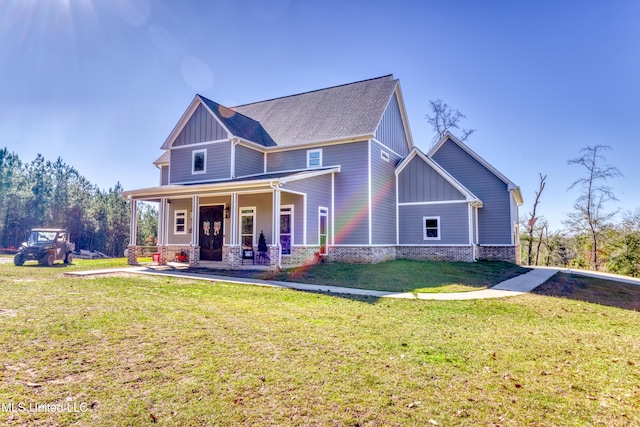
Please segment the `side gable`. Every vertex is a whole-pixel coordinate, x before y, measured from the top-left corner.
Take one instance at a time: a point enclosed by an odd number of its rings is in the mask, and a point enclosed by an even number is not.
[[[518,220],[517,203],[520,192],[519,188],[461,142],[448,133],[429,153],[430,157],[443,167],[458,181],[468,188],[481,198],[483,202],[483,208],[478,211],[478,223],[479,243],[486,245],[513,245],[515,240],[513,228]]]
[[[461,201],[474,202],[480,206],[481,200],[454,178],[435,162],[427,157],[415,147],[408,156],[397,166],[396,171],[398,182],[398,203],[410,203],[440,201]]]
[[[167,150],[173,147],[231,138],[231,134],[213,114],[206,107],[199,95],[196,95],[178,122],[161,147],[162,149]]]
[[[413,146],[411,135],[403,104],[400,100],[402,99],[399,84],[398,84],[388,103],[383,115],[376,129],[374,137],[381,143],[396,153],[401,156],[406,156]]]
[[[228,133],[223,127],[207,110],[203,105],[199,105],[186,123],[171,145],[173,147],[225,139],[228,137]]]
[[[514,199],[518,206],[523,205],[523,199],[521,193],[520,188],[506,177],[480,156],[472,150],[465,144],[450,133],[448,131],[429,151],[426,155],[430,158],[437,159],[436,157],[447,157],[442,155],[437,154],[445,145],[454,144],[488,171],[494,175],[505,184],[507,185],[507,189],[511,192]],[[449,148],[442,151],[451,151]],[[455,158],[460,156],[454,155]]]

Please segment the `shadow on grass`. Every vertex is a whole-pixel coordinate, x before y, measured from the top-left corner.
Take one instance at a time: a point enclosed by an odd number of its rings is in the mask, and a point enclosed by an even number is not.
[[[640,286],[609,280],[562,273],[557,273],[543,284],[532,291],[535,294],[569,299],[630,310],[640,311]]]

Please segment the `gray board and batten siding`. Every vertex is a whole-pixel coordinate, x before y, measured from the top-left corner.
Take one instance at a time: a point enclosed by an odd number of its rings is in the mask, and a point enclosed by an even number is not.
[[[402,170],[398,175],[398,203],[408,203],[436,201],[466,200],[465,196],[440,174],[418,156],[415,156]]]
[[[372,140],[371,145],[371,200],[372,222],[371,233],[372,239],[371,243],[375,245],[395,245],[396,241],[396,180],[395,169],[401,158],[397,155],[391,152],[384,146]],[[386,153],[388,160],[383,159],[382,153]]]
[[[407,139],[396,94],[394,93],[384,113],[375,133],[375,139],[391,149],[394,152],[403,157],[409,153],[410,148]]]
[[[170,184],[175,184],[201,182],[213,181],[231,178],[231,141],[223,141],[207,144],[200,144],[193,147],[189,146],[171,149],[170,170]],[[206,173],[192,174],[193,152],[200,150],[206,150]]]
[[[288,201],[295,197],[292,193],[287,194],[286,191],[289,190],[306,194],[307,228],[307,245],[319,245],[318,227],[319,221],[319,207],[326,207],[329,211],[329,220],[333,214],[331,211],[331,175],[328,174],[291,182],[284,184],[282,188],[281,200],[281,204],[290,204]],[[300,218],[298,206],[296,203],[294,215],[294,226],[295,234],[302,233],[303,229],[298,227],[298,223],[302,224],[303,220],[297,221]],[[329,242],[331,242],[331,228],[329,225]],[[298,236],[294,236],[296,243],[301,242]]]
[[[235,177],[241,177],[251,175],[260,174],[264,172],[264,155],[262,152],[240,145],[235,145]]]
[[[507,245],[512,244],[511,194],[508,190],[507,184],[451,140],[447,140],[431,157],[483,202],[483,207],[478,210],[478,229],[479,245]]]
[[[399,206],[399,221],[401,225],[399,232],[399,245],[469,245],[469,207],[468,203],[462,202],[453,202],[448,204],[409,205]],[[424,240],[424,217],[440,217],[440,240]]]
[[[228,133],[203,105],[199,105],[173,142],[171,147],[175,147],[204,142],[221,140],[228,138]]]

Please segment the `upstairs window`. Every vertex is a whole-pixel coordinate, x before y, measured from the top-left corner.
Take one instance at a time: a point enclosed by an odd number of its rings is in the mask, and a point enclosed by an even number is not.
[[[320,167],[322,166],[322,150],[320,149],[317,149],[313,150],[308,150],[307,153],[307,168]]]
[[[440,240],[440,217],[423,217],[424,231],[424,240]]]
[[[205,148],[202,150],[196,150],[192,152],[192,174],[202,174],[206,173],[206,156],[207,152]]]

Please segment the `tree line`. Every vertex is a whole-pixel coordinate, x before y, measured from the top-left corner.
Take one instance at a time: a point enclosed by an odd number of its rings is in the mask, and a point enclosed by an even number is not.
[[[129,227],[130,203],[119,194],[124,189],[118,181],[113,188],[104,191],[90,182],[74,168],[68,165],[59,157],[53,162],[45,159],[40,153],[31,162],[23,162],[18,155],[3,147],[0,151],[0,248],[17,248],[24,240],[26,235],[31,228],[64,228],[68,230],[71,241],[75,243],[77,249],[93,250],[102,252],[110,256],[122,256],[129,242]],[[157,210],[154,205],[140,204],[137,214],[138,218],[137,244],[154,245],[157,233]]]

